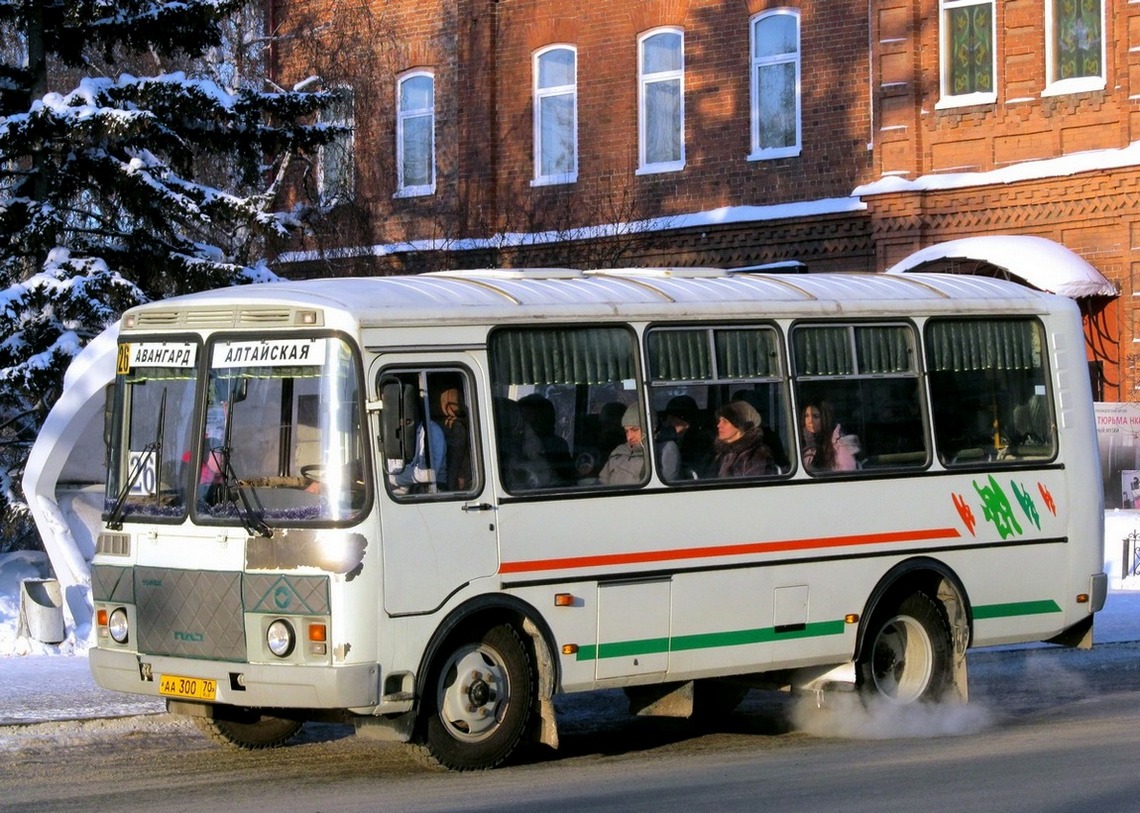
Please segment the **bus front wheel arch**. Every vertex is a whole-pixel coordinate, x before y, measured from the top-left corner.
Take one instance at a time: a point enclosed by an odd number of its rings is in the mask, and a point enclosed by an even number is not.
[[[515,625],[502,623],[478,632],[474,626],[456,633],[440,648],[429,672],[421,706],[422,740],[420,746],[434,762],[453,770],[483,770],[496,767],[508,761],[522,745],[531,726],[537,688],[537,675],[531,648],[525,645]]]

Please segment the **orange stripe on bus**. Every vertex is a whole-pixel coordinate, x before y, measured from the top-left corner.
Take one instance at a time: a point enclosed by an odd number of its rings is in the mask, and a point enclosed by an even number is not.
[[[688,548],[508,562],[502,563],[500,573],[527,573],[540,571],[600,567],[720,557],[748,555],[893,543],[960,538],[960,532],[954,528],[931,529],[763,542],[695,548]]]

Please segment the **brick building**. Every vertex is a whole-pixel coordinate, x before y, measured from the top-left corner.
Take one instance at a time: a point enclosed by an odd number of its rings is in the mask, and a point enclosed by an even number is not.
[[[351,124],[353,132],[327,148],[303,182],[329,209],[315,235],[278,258],[286,274],[370,274],[495,265],[701,265],[879,271],[936,242],[988,234],[1032,235],[1050,239],[1084,257],[1107,281],[1100,295],[1079,298],[1104,400],[1137,400],[1140,329],[1132,300],[1140,267],[1140,2],[1134,0],[646,0],[568,4],[549,0],[464,0],[445,4],[416,0],[269,0],[279,79],[290,82],[313,73],[349,92],[329,120]],[[957,270],[1000,272],[979,256]]]

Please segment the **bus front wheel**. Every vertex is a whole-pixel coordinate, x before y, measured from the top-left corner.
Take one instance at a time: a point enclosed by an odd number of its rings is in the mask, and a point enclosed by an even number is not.
[[[865,697],[883,697],[900,704],[940,700],[952,682],[952,644],[949,625],[940,607],[926,593],[915,592],[875,613],[858,664],[858,683]]]
[[[294,739],[304,725],[299,721],[262,715],[247,722],[240,722],[224,719],[197,717],[193,718],[200,729],[214,741],[244,750],[259,750],[273,748],[285,745]]]
[[[509,759],[521,744],[529,724],[536,688],[532,659],[515,629],[509,625],[499,625],[478,636],[459,636],[444,652],[430,676],[424,701],[426,751],[438,764],[454,770],[481,770],[496,767]]]

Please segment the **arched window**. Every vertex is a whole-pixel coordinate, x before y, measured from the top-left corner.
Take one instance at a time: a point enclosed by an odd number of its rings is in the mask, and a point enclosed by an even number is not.
[[[435,118],[434,95],[434,77],[431,73],[419,71],[404,75],[398,82],[397,97],[397,196],[409,196],[434,194],[435,186],[434,123]]]
[[[573,183],[577,178],[578,145],[577,140],[577,95],[576,50],[568,46],[553,46],[534,54],[534,130],[535,184]]]
[[[639,39],[639,174],[681,170],[685,163],[684,130],[684,40],[682,31],[671,29],[651,31]]]
[[[777,158],[799,155],[801,149],[800,38],[800,21],[798,9],[780,9],[763,13],[753,18],[751,26],[751,101],[752,159]]]

